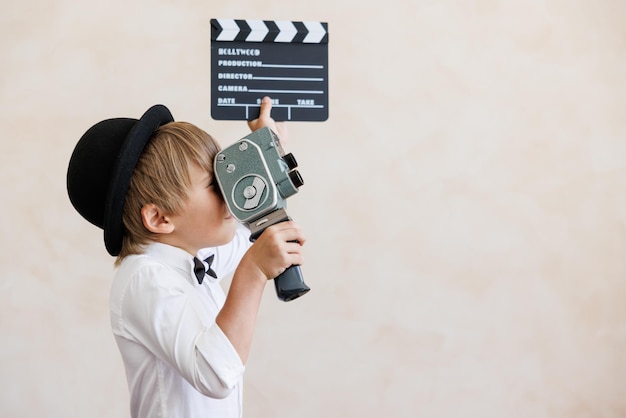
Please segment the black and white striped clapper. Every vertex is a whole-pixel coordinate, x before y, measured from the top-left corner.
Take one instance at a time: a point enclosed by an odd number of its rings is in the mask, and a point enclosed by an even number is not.
[[[312,21],[280,21],[224,19],[211,19],[211,116],[217,120],[250,120],[258,117],[261,99],[266,95],[273,99],[272,116],[276,121],[324,121],[328,119],[328,23]]]

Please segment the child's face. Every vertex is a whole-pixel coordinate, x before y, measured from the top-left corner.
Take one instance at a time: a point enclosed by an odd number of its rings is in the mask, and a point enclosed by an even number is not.
[[[236,229],[236,222],[228,210],[226,205],[214,184],[212,176],[194,163],[190,170],[191,185],[187,193],[187,200],[183,203],[181,214],[170,217],[175,226],[173,233],[176,245],[195,255],[199,249],[227,244],[233,239]]]

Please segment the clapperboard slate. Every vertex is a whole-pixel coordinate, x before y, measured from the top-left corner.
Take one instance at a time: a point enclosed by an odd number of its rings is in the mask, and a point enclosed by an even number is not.
[[[250,120],[258,117],[261,99],[266,95],[273,99],[272,116],[276,121],[325,121],[328,117],[328,24],[323,22],[211,19],[211,116],[217,120]]]

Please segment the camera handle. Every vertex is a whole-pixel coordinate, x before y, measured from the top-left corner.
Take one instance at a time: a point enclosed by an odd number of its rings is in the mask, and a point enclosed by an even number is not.
[[[305,283],[302,277],[301,270],[299,265],[292,265],[274,279],[274,281],[277,297],[281,300],[287,302],[295,299],[307,293],[310,289]]]
[[[274,282],[277,296],[280,300],[285,302],[293,300],[307,293],[311,290],[305,283],[302,276],[301,270],[299,265],[292,265],[274,279]],[[249,226],[251,233],[250,241],[254,242],[267,227],[282,222],[287,221],[291,219],[282,208],[281,208],[262,218],[250,223]]]

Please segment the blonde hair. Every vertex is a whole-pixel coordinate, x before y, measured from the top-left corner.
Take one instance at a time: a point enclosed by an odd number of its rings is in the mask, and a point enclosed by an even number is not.
[[[190,180],[189,169],[193,162],[212,175],[214,158],[221,148],[209,134],[192,124],[185,122],[172,122],[158,128],[146,146],[134,170],[125,200],[122,219],[124,228],[121,250],[115,264],[119,264],[126,256],[142,253],[142,247],[155,239],[155,234],[147,230],[143,224],[141,209],[147,204],[155,204],[167,214],[174,215],[179,214],[182,202],[186,201]]]

